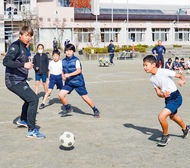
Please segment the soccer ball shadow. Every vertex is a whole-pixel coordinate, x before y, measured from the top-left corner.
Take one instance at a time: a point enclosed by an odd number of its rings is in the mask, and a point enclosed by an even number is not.
[[[73,146],[69,147],[65,147],[61,145],[59,147],[60,150],[69,151],[73,150],[75,147]]]

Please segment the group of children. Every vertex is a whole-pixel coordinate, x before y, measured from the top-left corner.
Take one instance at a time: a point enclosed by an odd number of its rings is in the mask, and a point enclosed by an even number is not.
[[[7,88],[12,92],[19,96],[24,102],[21,112],[21,116],[16,123],[20,126],[24,126],[28,128],[28,131],[25,137],[32,138],[43,139],[46,135],[40,133],[38,128],[36,126],[36,117],[39,99],[37,95],[38,91],[38,84],[41,78],[45,85],[47,74],[43,72],[48,69],[49,84],[48,88],[44,85],[44,89],[46,93],[44,97],[43,102],[40,106],[42,110],[45,106],[45,102],[47,98],[51,93],[55,85],[60,89],[59,98],[67,111],[60,114],[63,116],[72,111],[72,108],[65,96],[75,90],[92,109],[95,117],[100,117],[100,112],[95,106],[92,100],[88,96],[82,71],[82,66],[80,61],[74,54],[75,50],[75,46],[69,43],[65,47],[65,57],[61,62],[60,57],[60,53],[58,49],[54,50],[52,54],[53,60],[42,66],[41,67],[40,60],[47,59],[43,53],[44,47],[42,44],[38,45],[38,53],[32,62],[28,59],[26,47],[33,35],[33,31],[31,27],[23,26],[20,31],[20,38],[11,44],[5,57],[3,60],[3,64],[6,68],[5,75],[5,83]],[[158,67],[158,61],[156,57],[152,55],[147,55],[143,60],[143,65],[145,72],[151,74],[150,80],[158,96],[165,99],[165,107],[159,112],[158,118],[162,128],[163,133],[161,139],[158,144],[164,147],[169,142],[170,138],[168,131],[168,125],[167,118],[169,117],[181,127],[183,133],[182,137],[187,138],[190,128],[177,114],[178,110],[182,103],[182,97],[172,78],[179,78],[178,86],[181,86],[185,84],[185,78],[183,74],[172,70],[172,67],[167,69],[161,68]],[[32,69],[33,67],[35,71],[35,77],[37,82],[35,92],[30,87],[26,81],[28,76],[28,70]],[[171,64],[171,60],[167,60],[170,62],[168,68]],[[175,63],[173,67],[176,67]],[[175,62],[177,62],[176,58]]]
[[[65,46],[65,52],[66,56],[61,62],[60,57],[60,51],[56,49],[52,54],[53,60],[49,62],[47,55],[43,53],[44,47],[41,43],[37,47],[37,53],[34,57],[32,61],[30,61],[27,52],[26,48],[31,39],[33,35],[33,29],[28,26],[23,26],[20,30],[19,35],[19,39],[11,44],[5,57],[3,60],[3,64],[6,68],[5,73],[5,83],[7,88],[12,92],[19,96],[24,102],[21,112],[21,116],[16,122],[18,126],[23,126],[28,128],[28,131],[25,137],[32,138],[42,139],[46,136],[38,131],[40,130],[36,126],[36,117],[39,100],[38,95],[38,86],[41,79],[44,87],[45,95],[39,109],[43,109],[45,106],[45,102],[48,97],[51,93],[55,85],[60,89],[59,98],[64,106],[66,111],[64,111],[60,114],[63,116],[72,111],[72,106],[67,102],[66,95],[71,93],[74,89],[82,98],[92,109],[94,113],[94,117],[99,118],[101,114],[94,104],[92,100],[88,97],[88,93],[86,89],[84,78],[82,72],[82,66],[80,61],[74,54],[75,50],[75,46],[70,43]],[[35,88],[35,92],[31,89],[27,81],[28,75],[28,70],[35,69],[35,77],[36,81]],[[47,70],[48,72],[49,83],[47,88],[46,82],[47,78]]]
[[[184,58],[179,59],[179,57],[175,57],[175,61],[174,59],[173,63],[171,58],[168,58],[168,60],[165,64],[165,68],[167,69],[174,70],[178,71],[179,73],[183,73],[184,70],[187,70],[187,73],[190,73],[190,56],[189,59],[186,63],[184,59]]]

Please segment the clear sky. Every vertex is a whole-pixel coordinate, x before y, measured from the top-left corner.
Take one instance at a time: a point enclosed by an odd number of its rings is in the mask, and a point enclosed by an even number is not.
[[[100,0],[100,3],[111,3],[113,1],[113,3],[127,3],[127,1],[128,1],[129,4],[150,4],[165,5],[163,4],[168,5],[190,5],[190,0],[105,0]]]

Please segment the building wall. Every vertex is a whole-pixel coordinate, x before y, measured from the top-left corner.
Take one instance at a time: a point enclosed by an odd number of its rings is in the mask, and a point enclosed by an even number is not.
[[[5,44],[4,40],[5,42],[4,36],[5,32],[4,31],[4,10],[1,9],[4,9],[4,1],[0,1],[0,55],[3,51],[4,52]]]
[[[170,21],[166,21],[136,20],[126,20],[126,14],[124,19],[114,19],[112,24],[112,20],[100,20],[97,16],[97,20],[93,19],[89,20],[75,18],[74,8],[70,7],[61,7],[57,0],[32,0],[29,5],[31,17],[36,19],[38,24],[35,25],[35,29],[38,34],[37,39],[37,43],[43,43],[46,48],[52,49],[52,43],[54,36],[59,42],[61,47],[63,48],[63,44],[66,39],[67,38],[79,48],[81,48],[94,45],[94,46],[101,47],[107,46],[110,43],[107,36],[104,41],[101,41],[102,35],[102,30],[109,31],[110,34],[113,29],[117,29],[117,41],[114,41],[115,44],[120,46],[122,45],[141,44],[154,45],[157,41],[152,41],[152,29],[167,29],[168,32],[166,33],[167,41],[163,41],[163,45],[181,44],[179,45],[189,45],[190,37],[185,41],[181,40],[175,41],[175,31],[178,29],[190,29],[190,22],[178,20],[174,23],[174,20]],[[4,1],[0,1],[0,52],[4,51],[5,46],[4,29],[5,24],[9,24],[11,18],[8,18],[7,12],[4,11]],[[129,31],[133,29],[142,29],[144,32],[141,38],[144,40],[140,42],[131,40],[128,35]],[[18,15],[14,15],[14,24],[20,25],[23,21],[28,15],[18,10]],[[92,40],[90,41],[80,41],[78,40],[83,37],[87,38]],[[15,38],[18,38],[18,32],[14,32]],[[98,34],[98,36],[95,35]]]

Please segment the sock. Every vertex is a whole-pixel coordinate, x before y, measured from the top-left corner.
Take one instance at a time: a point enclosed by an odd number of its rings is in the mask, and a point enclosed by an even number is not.
[[[70,109],[70,105],[68,104],[66,105],[64,105],[64,106],[66,110]]]
[[[97,109],[94,105],[94,107],[92,107],[93,111],[95,111]]]

